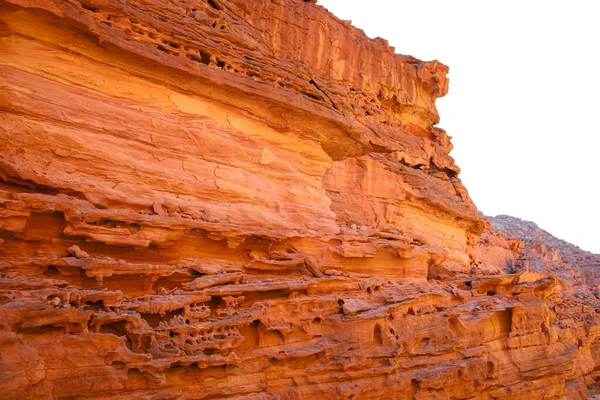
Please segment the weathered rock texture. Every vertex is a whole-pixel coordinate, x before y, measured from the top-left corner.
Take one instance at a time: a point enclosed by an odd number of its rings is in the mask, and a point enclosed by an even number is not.
[[[555,237],[540,228],[534,223],[503,215],[495,217],[488,217],[494,230],[507,237],[513,238],[512,246],[521,248],[512,268],[512,273],[534,272],[558,279],[561,283],[562,293],[552,308],[557,317],[557,323],[564,332],[569,332],[577,342],[578,347],[577,366],[581,374],[585,375],[585,383],[596,393],[600,393],[600,338],[598,314],[600,310],[600,277],[598,273],[600,268],[600,255],[590,253]]]
[[[0,0],[0,393],[2,398],[301,399],[583,398],[600,356],[592,317],[567,319],[561,308],[568,282],[519,262],[523,242],[494,233],[473,204],[457,176],[448,136],[439,127],[434,101],[447,92],[446,66],[395,54],[383,39],[373,40],[312,2],[288,0]],[[575,314],[595,316],[594,307],[579,302]]]
[[[569,288],[582,288],[597,289],[600,284],[600,255],[590,253],[560,239],[539,228],[535,223],[504,215],[487,218],[492,224],[494,230],[506,237],[522,241],[523,245],[519,244],[525,250],[519,252],[519,256],[513,270],[517,272],[526,269],[563,279]]]

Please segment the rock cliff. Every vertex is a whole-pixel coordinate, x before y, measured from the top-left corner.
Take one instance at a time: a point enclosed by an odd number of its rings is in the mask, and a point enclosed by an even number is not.
[[[435,100],[447,93],[446,65],[395,54],[383,39],[373,39],[309,0],[0,0],[0,394],[7,399],[132,399],[301,399],[586,398],[600,358],[594,298],[577,298],[573,288],[587,283],[529,263],[530,250],[522,239],[499,234],[477,210],[460,181],[449,137],[439,128]],[[542,262],[556,262],[549,247],[540,253]]]

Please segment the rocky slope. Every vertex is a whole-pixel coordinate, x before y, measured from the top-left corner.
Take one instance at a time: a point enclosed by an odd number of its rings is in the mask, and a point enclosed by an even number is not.
[[[539,228],[535,223],[504,215],[493,217],[486,217],[492,224],[494,230],[508,237],[523,241],[525,249],[521,254],[516,266],[516,270],[528,266],[537,272],[561,278],[571,287],[588,287],[597,291],[600,280],[598,274],[600,267],[600,255],[585,251],[576,246],[555,237],[549,233]]]
[[[574,297],[564,279],[521,262],[524,242],[495,233],[473,204],[458,177],[448,135],[439,127],[435,99],[447,93],[447,66],[398,55],[381,39],[372,40],[311,1],[281,0],[68,0],[0,0],[0,337],[0,392],[3,398],[272,399],[585,398],[597,364],[595,309]]]
[[[600,264],[600,255],[590,253],[562,240],[539,228],[535,223],[504,215],[486,218],[491,222],[493,230],[518,242],[519,252],[512,272],[519,273],[532,271],[559,279],[562,287],[562,297],[553,309],[557,317],[557,323],[563,328],[567,328],[578,338],[578,365],[585,376],[585,381],[593,393],[600,393],[598,362],[600,358],[600,344],[597,339],[597,316],[600,311],[600,281],[598,275]]]

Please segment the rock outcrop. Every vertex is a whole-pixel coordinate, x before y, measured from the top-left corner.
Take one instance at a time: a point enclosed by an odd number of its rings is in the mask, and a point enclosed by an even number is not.
[[[526,269],[552,276],[559,278],[567,284],[569,288],[589,288],[595,290],[599,289],[600,281],[599,271],[600,267],[600,255],[585,251],[576,246],[555,237],[549,233],[539,228],[535,223],[504,215],[486,218],[491,222],[494,230],[505,237],[515,239],[523,243],[518,246],[525,249],[520,251],[514,267],[515,272]]]
[[[435,99],[447,93],[447,66],[395,54],[383,39],[372,39],[311,1],[285,0],[0,0],[0,393],[2,398],[235,399],[585,398],[599,359],[594,306],[574,300],[565,277],[529,267],[522,259],[524,242],[496,233],[477,210],[458,177],[449,137],[439,127]],[[579,310],[567,321],[566,303]]]
[[[590,253],[555,237],[538,227],[535,223],[508,216],[487,217],[491,222],[493,230],[511,239],[513,248],[519,248],[512,270],[513,273],[538,273],[558,279],[562,287],[562,295],[552,309],[557,318],[556,322],[564,332],[572,336],[576,341],[578,348],[578,354],[576,361],[579,372],[593,393],[600,393],[600,346],[598,313],[600,312],[600,280],[597,272],[600,267],[600,255]]]

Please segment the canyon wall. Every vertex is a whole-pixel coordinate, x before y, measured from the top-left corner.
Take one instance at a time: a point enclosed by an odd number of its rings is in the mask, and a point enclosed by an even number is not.
[[[306,399],[585,398],[600,360],[593,298],[577,299],[573,286],[589,287],[531,265],[524,240],[497,233],[478,211],[460,181],[449,138],[441,128],[434,100],[448,92],[447,66],[396,54],[382,38],[373,40],[312,2],[292,0],[0,0],[0,395],[6,399],[112,398],[117,399]]]

